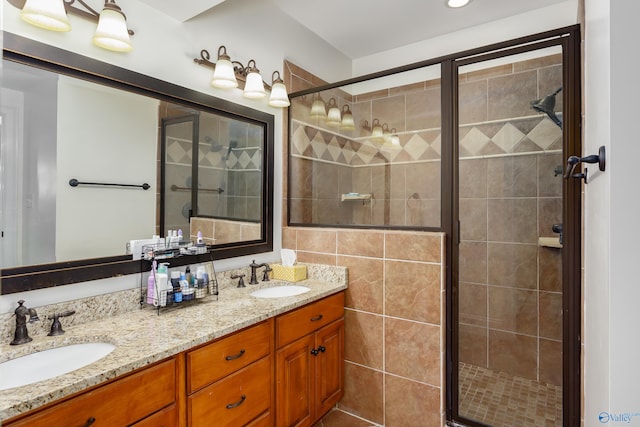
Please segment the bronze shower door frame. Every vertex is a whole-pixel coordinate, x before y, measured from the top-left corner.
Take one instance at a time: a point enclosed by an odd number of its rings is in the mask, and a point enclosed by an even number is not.
[[[457,57],[442,62],[442,139],[451,149],[442,151],[443,184],[448,181],[452,190],[450,197],[443,197],[443,209],[451,212],[451,221],[442,222],[447,235],[446,257],[449,261],[446,273],[446,330],[446,370],[447,421],[450,425],[486,426],[476,421],[464,418],[459,412],[458,357],[458,343],[459,333],[458,280],[460,231],[458,197],[459,192],[458,169],[458,68],[462,66],[552,46],[560,46],[562,50],[563,76],[563,156],[581,155],[581,77],[580,54],[580,27],[576,25],[488,46],[463,53]],[[581,413],[581,323],[582,315],[581,286],[582,210],[581,199],[582,181],[577,179],[564,180],[562,199],[564,235],[564,243],[562,253],[562,295],[563,407],[563,427],[579,426]],[[449,209],[444,205],[450,202]]]

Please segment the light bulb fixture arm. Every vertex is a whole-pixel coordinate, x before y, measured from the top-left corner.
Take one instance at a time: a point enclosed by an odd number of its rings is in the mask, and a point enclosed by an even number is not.
[[[67,13],[76,16],[86,19],[93,22],[98,23],[99,19],[100,13],[94,9],[82,0],[62,0]],[[124,14],[114,0],[109,0],[104,3],[105,8],[114,10]],[[7,0],[8,3],[21,10],[23,9],[26,2],[26,0]],[[87,10],[84,10],[74,5],[76,2],[82,5]],[[135,34],[133,30],[127,29],[129,35],[132,36]]]

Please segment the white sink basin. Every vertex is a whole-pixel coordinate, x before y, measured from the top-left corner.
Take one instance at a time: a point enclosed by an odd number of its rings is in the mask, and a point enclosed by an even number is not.
[[[282,286],[275,286],[258,290],[251,293],[252,296],[259,298],[276,298],[293,296],[302,294],[307,292],[311,289],[305,286],[295,285],[284,285]]]
[[[93,363],[109,354],[115,349],[114,345],[107,343],[87,343],[70,345],[38,352],[0,363],[0,390],[3,390],[30,384],[55,377],[78,369]]]

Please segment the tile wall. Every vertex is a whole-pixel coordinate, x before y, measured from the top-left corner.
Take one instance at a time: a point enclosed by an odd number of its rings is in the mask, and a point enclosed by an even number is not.
[[[530,101],[540,98],[562,86],[562,69],[559,54],[543,58],[515,63],[460,75],[460,175],[459,186],[461,231],[459,285],[460,361],[466,363],[550,384],[560,385],[562,381],[562,322],[561,249],[539,245],[539,237],[558,237],[552,231],[552,225],[562,223],[562,175],[557,169],[562,169],[562,130],[546,117],[532,116]],[[558,97],[556,111],[562,112],[562,99]]]
[[[444,235],[440,233],[427,233],[369,230],[310,229],[289,227],[283,230],[283,247],[296,250],[301,262],[346,266],[349,274],[349,287],[346,294],[345,323],[345,395],[338,405],[341,410],[376,424],[387,426],[443,426],[444,408],[444,285],[445,264],[443,258]]]

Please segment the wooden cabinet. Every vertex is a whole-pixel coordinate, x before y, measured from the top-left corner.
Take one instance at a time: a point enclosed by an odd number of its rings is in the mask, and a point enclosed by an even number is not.
[[[33,426],[46,426],[50,427],[63,426],[124,426],[128,425],[145,426],[150,425],[172,427],[178,425],[175,407],[177,391],[177,379],[176,358],[172,358],[159,363],[83,393],[35,412],[11,422],[3,423],[6,427]],[[151,416],[150,423],[145,423],[147,416]]]
[[[276,318],[276,339],[277,343],[276,360],[276,427],[303,427],[310,426],[319,419],[335,405],[342,396],[344,387],[344,293],[341,292]]]
[[[187,372],[187,426],[250,426],[257,427],[273,425],[273,359],[274,327],[273,318],[259,324],[189,352],[186,356]]]
[[[147,367],[6,421],[2,425],[9,427],[34,426],[71,426],[194,427],[198,426],[235,427],[309,427],[334,406],[343,395],[344,343],[344,291],[203,345]]]

